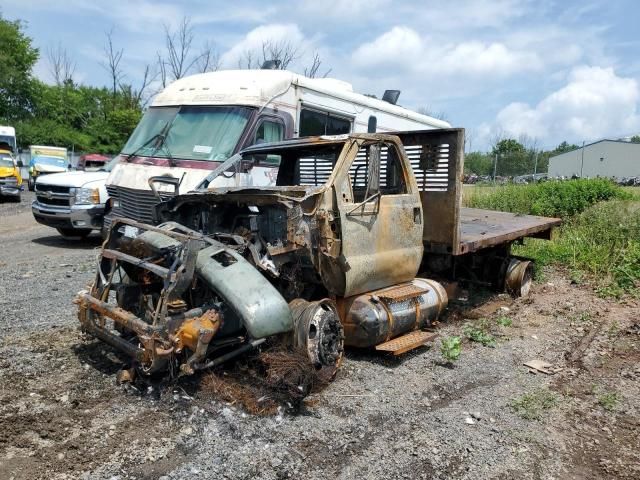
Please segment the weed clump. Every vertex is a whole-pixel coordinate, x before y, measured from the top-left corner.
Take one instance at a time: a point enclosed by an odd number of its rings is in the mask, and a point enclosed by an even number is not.
[[[461,338],[457,336],[450,336],[442,339],[441,344],[440,351],[443,358],[447,363],[452,363],[458,360],[461,354]]]
[[[529,420],[541,419],[543,412],[552,408],[557,405],[559,399],[555,394],[545,389],[541,389],[530,393],[525,394],[511,401],[509,405],[514,412],[522,418]]]
[[[609,392],[602,395],[598,398],[598,404],[603,407],[607,411],[614,411],[616,408],[620,400],[620,395],[616,392]]]
[[[485,318],[468,324],[464,327],[463,331],[466,337],[470,340],[481,344],[487,347],[495,347],[496,341],[494,336],[490,332],[490,327],[488,322]]]

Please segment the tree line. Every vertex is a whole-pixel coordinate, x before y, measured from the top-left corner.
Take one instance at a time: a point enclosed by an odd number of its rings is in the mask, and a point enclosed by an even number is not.
[[[465,173],[481,176],[514,176],[547,172],[550,157],[579,148],[576,144],[568,144],[565,140],[552,150],[539,149],[534,141],[525,136],[518,140],[511,138],[499,138],[494,140],[492,149],[487,152],[473,151],[465,153],[465,161],[464,165]]]

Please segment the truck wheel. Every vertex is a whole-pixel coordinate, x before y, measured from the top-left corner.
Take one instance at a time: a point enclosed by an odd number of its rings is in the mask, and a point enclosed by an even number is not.
[[[28,190],[30,191],[34,191],[35,189],[35,182],[33,182],[30,178],[28,181]]]
[[[91,232],[91,230],[86,230],[67,228],[58,228],[56,229],[64,238],[71,239],[83,239],[87,237]]]
[[[533,265],[531,261],[525,260],[521,260],[517,258],[510,258],[506,271],[504,288],[506,292],[510,294],[514,297],[528,297],[533,281]]]

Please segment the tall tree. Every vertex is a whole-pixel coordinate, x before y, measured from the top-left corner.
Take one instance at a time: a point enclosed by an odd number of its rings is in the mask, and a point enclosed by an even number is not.
[[[0,118],[11,121],[22,118],[28,115],[33,106],[33,84],[32,69],[39,56],[39,50],[32,46],[32,40],[23,32],[24,26],[21,21],[9,21],[0,17]]]
[[[494,146],[492,150],[492,154],[504,155],[511,154],[522,153],[525,151],[525,147],[521,143],[514,139],[507,138],[501,140]]]
[[[562,141],[551,153],[554,155],[556,155],[568,152],[580,148],[578,145],[573,144],[569,144],[565,141]]]
[[[304,68],[303,73],[306,76],[310,78],[315,78],[319,77],[326,78],[332,70],[331,68],[327,69],[324,73],[320,74],[320,68],[322,64],[322,61],[318,52],[315,52],[310,66]]]
[[[105,60],[101,64],[107,72],[109,76],[112,91],[112,95],[115,97],[120,84],[123,78],[123,72],[120,63],[121,63],[124,51],[123,49],[115,49],[113,41],[113,29],[105,32],[106,38],[106,43],[104,47]]]
[[[179,79],[195,71],[202,72],[213,71],[219,69],[219,55],[213,46],[208,43],[204,44],[200,52],[193,54],[194,32],[190,18],[185,16],[175,31],[168,25],[164,24],[165,42],[165,53],[157,52],[158,74],[163,88],[171,81]]]
[[[76,65],[66,50],[60,43],[54,47],[50,46],[47,50],[47,57],[49,70],[56,84],[61,85],[73,83],[73,76],[75,72]]]

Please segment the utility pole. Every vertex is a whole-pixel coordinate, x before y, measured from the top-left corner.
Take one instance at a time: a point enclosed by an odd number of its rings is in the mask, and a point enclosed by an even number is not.
[[[496,176],[497,164],[498,159],[498,155],[496,152],[495,157],[494,163],[493,176],[493,182],[495,183]]]
[[[585,142],[583,139],[583,142],[581,156],[581,165],[580,174],[580,178],[583,178],[584,157]]]

